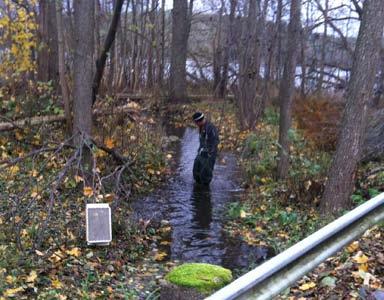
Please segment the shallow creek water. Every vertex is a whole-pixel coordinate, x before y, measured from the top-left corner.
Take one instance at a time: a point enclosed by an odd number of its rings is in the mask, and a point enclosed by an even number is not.
[[[177,168],[167,184],[154,193],[134,203],[133,209],[138,217],[146,219],[168,220],[172,229],[170,239],[170,244],[167,248],[168,259],[186,262],[205,262],[224,266],[231,269],[244,268],[264,260],[271,255],[269,249],[250,246],[238,239],[229,238],[222,230],[226,221],[226,213],[228,204],[239,199],[242,192],[238,182],[240,177],[235,155],[228,153],[220,153],[216,162],[213,179],[209,187],[195,184],[192,174],[193,164],[199,144],[199,138],[197,129],[187,128],[171,134],[177,133],[181,139],[175,149],[176,154]]]

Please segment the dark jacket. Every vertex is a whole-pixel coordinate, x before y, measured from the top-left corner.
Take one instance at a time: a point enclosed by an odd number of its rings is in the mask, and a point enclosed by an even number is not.
[[[200,141],[199,152],[204,151],[208,152],[208,154],[217,156],[216,155],[218,150],[219,138],[219,134],[217,128],[210,122],[206,121],[204,125],[200,130]]]

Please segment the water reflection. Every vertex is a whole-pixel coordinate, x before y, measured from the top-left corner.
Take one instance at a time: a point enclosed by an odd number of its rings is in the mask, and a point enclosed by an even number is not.
[[[191,227],[197,230],[201,229],[202,230],[209,230],[212,220],[212,210],[211,195],[210,186],[200,185],[195,183],[193,189],[191,200],[192,205],[193,215],[192,221],[194,225]],[[207,232],[200,232],[194,237],[204,239],[208,237]]]

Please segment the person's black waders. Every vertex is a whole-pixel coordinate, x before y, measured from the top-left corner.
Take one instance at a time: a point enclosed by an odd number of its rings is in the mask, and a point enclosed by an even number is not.
[[[203,153],[197,155],[194,162],[193,171],[193,175],[196,182],[200,184],[209,185],[212,179],[213,175],[213,171],[215,163],[216,158],[216,154],[214,154],[208,155],[208,154],[203,152]]]

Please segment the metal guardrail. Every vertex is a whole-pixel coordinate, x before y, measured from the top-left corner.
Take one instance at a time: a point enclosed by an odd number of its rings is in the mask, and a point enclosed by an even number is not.
[[[316,267],[322,262],[348,244],[355,240],[367,230],[374,225],[384,221],[384,192],[327,225],[298,243],[289,248],[231,283],[210,296],[206,300],[254,299],[271,299],[293,284],[304,275]]]

